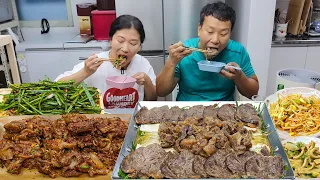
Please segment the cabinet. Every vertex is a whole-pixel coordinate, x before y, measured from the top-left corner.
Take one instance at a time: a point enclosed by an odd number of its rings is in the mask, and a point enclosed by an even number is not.
[[[313,71],[318,72],[320,73],[320,46],[315,46],[313,47],[308,47],[307,56],[306,55],[305,69]]]
[[[154,56],[148,55],[143,56],[148,60],[151,66],[153,67],[155,75],[158,75],[161,71],[164,66],[164,56],[162,55],[152,55]],[[158,101],[164,101],[166,100],[165,97],[158,97]]]
[[[276,80],[276,76],[278,71],[282,69],[292,68],[296,68],[303,69],[305,68],[306,59],[308,50],[309,47],[272,47],[271,50],[269,66],[268,75],[267,88],[266,93],[267,97],[275,92]]]
[[[13,30],[16,30],[18,35],[21,41],[22,39],[22,37],[19,25],[19,22],[17,10],[15,0],[0,0],[0,8],[3,14],[8,6],[9,7],[9,11],[8,13],[13,15],[13,19],[0,23],[0,33],[8,28],[17,28]]]
[[[55,50],[47,51],[26,51],[17,53],[18,61],[19,66],[22,80],[22,82],[36,82],[43,79],[47,76],[52,80],[54,80],[60,74],[66,71],[70,71],[75,65],[81,62],[79,59],[81,57],[88,57],[93,54],[98,53],[102,50],[98,49],[96,50],[59,50],[53,51]]]
[[[0,35],[0,88],[4,88],[8,86],[8,82],[16,84],[21,84],[21,80],[19,75],[16,57],[15,54],[12,40],[11,36],[7,35]]]

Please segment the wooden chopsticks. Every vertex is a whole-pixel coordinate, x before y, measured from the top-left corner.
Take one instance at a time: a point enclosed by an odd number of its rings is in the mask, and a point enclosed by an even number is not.
[[[186,48],[193,51],[198,51],[204,53],[213,52],[211,51],[210,51],[202,49],[192,47],[188,47],[184,46]]]
[[[123,61],[126,59],[112,58],[98,58],[98,61],[108,61],[113,62],[119,60],[119,61]],[[89,58],[85,57],[79,57],[79,60],[83,60],[83,61]]]
[[[109,59],[103,58],[99,58],[99,61],[108,61],[112,62],[119,61],[120,64],[122,62],[125,61],[125,59],[113,58],[107,58]]]

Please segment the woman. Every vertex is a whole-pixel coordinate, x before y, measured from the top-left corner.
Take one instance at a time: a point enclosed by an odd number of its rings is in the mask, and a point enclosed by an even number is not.
[[[76,65],[72,71],[68,71],[58,76],[56,81],[63,81],[74,80],[77,82],[84,82],[90,86],[96,87],[102,91],[104,105],[106,109],[119,108],[134,108],[135,104],[139,101],[145,100],[148,101],[157,99],[155,84],[156,77],[152,67],[147,59],[137,54],[140,49],[142,44],[145,39],[145,34],[142,22],[136,17],[129,15],[122,15],[115,19],[111,25],[109,33],[110,41],[110,51],[100,53],[92,56],[83,62]],[[131,76],[136,79],[136,83],[132,88],[122,89],[121,90],[116,88],[110,87],[106,84],[106,78],[112,76],[122,76],[120,75]],[[112,61],[113,58],[120,58],[125,60],[120,62]],[[110,61],[102,61],[102,59],[110,59]]]

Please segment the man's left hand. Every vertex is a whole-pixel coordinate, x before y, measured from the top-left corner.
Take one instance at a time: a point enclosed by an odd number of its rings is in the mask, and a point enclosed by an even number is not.
[[[240,67],[239,66],[237,63],[231,62],[230,63],[229,62],[225,68],[221,70],[220,74],[225,77],[229,79],[234,80],[234,81],[240,79],[243,74],[244,73],[240,70],[237,70],[231,67],[227,67],[230,66]]]

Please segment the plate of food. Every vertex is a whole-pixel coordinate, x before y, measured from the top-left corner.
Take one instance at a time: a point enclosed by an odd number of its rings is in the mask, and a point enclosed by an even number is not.
[[[220,179],[241,178],[294,178],[294,174],[278,136],[267,109],[263,102],[244,101],[240,102],[150,102],[143,101],[137,104],[134,114],[130,122],[129,127],[112,175],[112,179],[126,179],[130,178],[135,179],[141,178],[170,179],[185,179],[216,178]]]
[[[54,82],[49,79],[45,79],[38,82],[17,84],[10,84],[8,88],[0,89],[0,116],[8,116],[31,115],[39,115],[62,114],[74,113],[85,114],[104,114],[104,109],[103,101],[100,90],[94,87],[88,87],[85,83],[75,84],[74,80],[63,82]]]
[[[279,136],[282,140],[297,136],[307,136],[318,137],[320,134],[320,91],[312,88],[300,87],[293,88],[288,88],[281,90],[270,96],[266,98],[265,102],[268,108],[271,117],[278,131]]]
[[[320,139],[312,137],[302,136],[299,137],[291,138],[283,141],[283,146],[286,152],[289,159],[291,165],[294,171],[295,175],[298,179],[303,178],[303,179],[308,178],[320,178],[320,153],[319,149],[320,145]]]
[[[74,180],[94,177],[94,179],[111,179],[111,174],[127,130],[129,120],[132,115],[82,114],[70,114],[66,115],[57,115],[35,116],[30,115],[24,116],[11,116],[0,118],[0,177],[7,180],[16,179],[48,179],[49,177],[57,179],[70,179]]]

